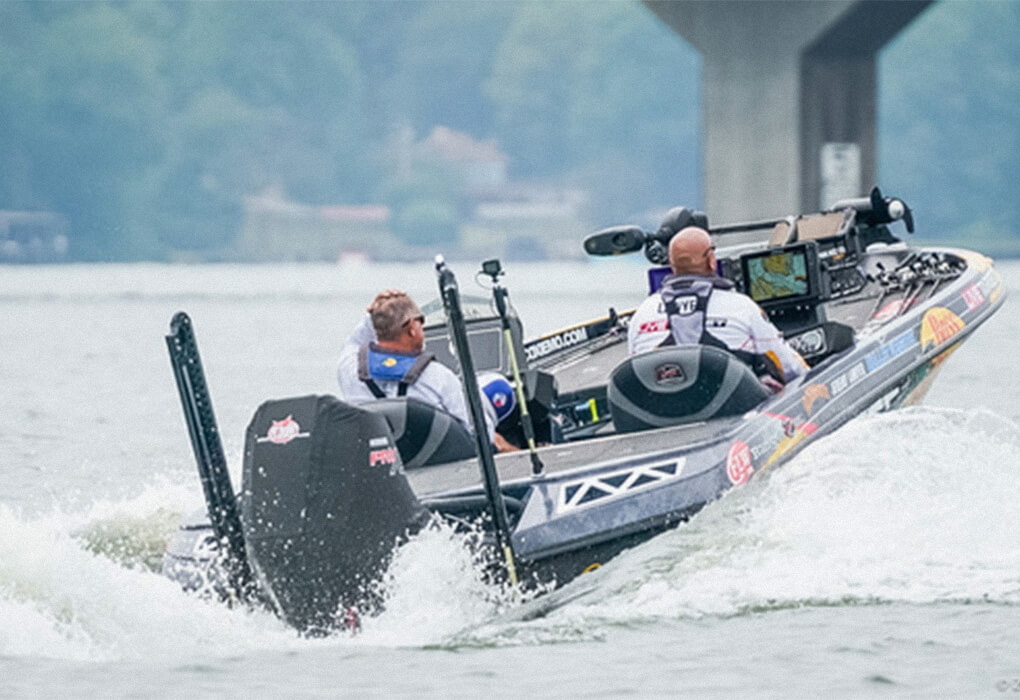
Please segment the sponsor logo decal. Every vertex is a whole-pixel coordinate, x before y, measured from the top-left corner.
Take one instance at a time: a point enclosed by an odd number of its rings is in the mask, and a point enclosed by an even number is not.
[[[588,339],[587,327],[580,327],[573,329],[567,330],[552,336],[537,341],[525,347],[525,355],[528,360],[534,360],[545,356],[558,350],[576,345]]]
[[[846,372],[834,379],[830,385],[831,392],[832,396],[837,396],[846,390],[866,375],[869,372],[863,363],[857,363]]]
[[[392,357],[386,357],[382,363],[385,367],[390,368],[394,367],[397,363],[396,359]]]
[[[369,444],[370,448],[376,448],[388,446],[390,445],[390,441],[388,437],[378,437],[369,439]]]
[[[819,401],[828,401],[831,397],[829,387],[823,384],[811,384],[805,388],[802,400],[803,406],[807,415],[812,415],[815,404]]]
[[[977,284],[973,284],[964,289],[961,295],[965,302],[968,310],[969,311],[973,310],[985,302],[985,296]]]
[[[640,324],[638,328],[638,334],[660,332],[668,330],[668,323],[666,319],[656,319],[658,320],[647,321]]]
[[[492,403],[498,410],[506,406],[508,398],[506,394],[502,392],[495,392],[492,397]]]
[[[297,438],[306,438],[310,436],[310,433],[301,431],[300,425],[293,418],[291,414],[279,421],[274,420],[268,431],[266,436],[257,438],[255,442],[260,443],[269,442],[280,445],[284,445]]]
[[[965,323],[954,313],[948,309],[941,307],[935,307],[926,312],[922,320],[920,337],[922,350],[926,350],[931,347],[940,345],[954,336],[965,327]]]
[[[912,329],[902,333],[892,340],[886,343],[870,353],[864,360],[867,372],[873,371],[885,365],[910,349],[914,343],[914,331]]]
[[[727,456],[726,467],[727,476],[734,486],[738,486],[747,482],[754,470],[750,451],[746,443],[738,441],[731,445]]]
[[[671,362],[658,365],[655,369],[655,380],[656,384],[665,385],[672,385],[679,384],[685,381],[686,377],[680,365]]]
[[[387,447],[385,448],[372,450],[369,455],[369,467],[384,466],[390,466],[396,463],[398,456],[395,447]]]
[[[779,442],[776,448],[761,469],[766,469],[797,446],[808,436],[817,431],[817,426],[809,421],[801,421],[785,416],[775,416],[778,418],[785,419],[783,423],[785,435]]]
[[[698,300],[696,296],[686,296],[682,297],[677,297],[674,301],[677,315],[689,315],[695,312],[697,308],[697,302]]]

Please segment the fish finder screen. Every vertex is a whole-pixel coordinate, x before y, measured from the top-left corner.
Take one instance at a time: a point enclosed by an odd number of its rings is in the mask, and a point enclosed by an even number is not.
[[[794,297],[805,296],[811,293],[808,271],[807,253],[803,248],[776,252],[764,255],[745,258],[745,288],[755,302],[759,302]]]

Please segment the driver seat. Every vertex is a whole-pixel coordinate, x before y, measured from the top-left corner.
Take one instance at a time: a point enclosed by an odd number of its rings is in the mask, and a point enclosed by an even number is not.
[[[705,345],[663,347],[630,357],[615,367],[610,376],[607,393],[612,419],[618,432],[631,432],[742,414],[754,408],[771,396],[747,365],[725,350]]]

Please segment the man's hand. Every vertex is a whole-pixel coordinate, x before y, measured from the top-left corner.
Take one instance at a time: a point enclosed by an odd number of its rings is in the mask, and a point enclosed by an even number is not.
[[[509,442],[500,434],[496,431],[493,442],[496,448],[499,453],[519,451],[520,449]]]

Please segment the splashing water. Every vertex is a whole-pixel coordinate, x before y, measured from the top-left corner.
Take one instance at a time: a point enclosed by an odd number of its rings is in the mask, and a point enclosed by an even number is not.
[[[811,447],[774,474],[711,505],[689,523],[623,555],[604,570],[597,594],[551,615],[548,623],[562,629],[588,629],[666,619],[696,619],[706,616],[729,616],[801,606],[836,606],[885,603],[931,604],[982,601],[1012,605],[1020,604],[1020,552],[1015,544],[1020,527],[1020,482],[1016,477],[1015,456],[1020,448],[1017,426],[990,413],[917,408],[860,419]]]
[[[807,449],[789,464],[712,504],[690,522],[618,557],[599,570],[532,604],[490,584],[465,538],[442,526],[424,530],[398,551],[382,584],[386,611],[366,622],[361,635],[303,640],[268,612],[234,609],[188,596],[153,569],[181,514],[194,508],[194,490],[158,481],[127,502],[94,502],[82,516],[57,513],[29,520],[0,505],[0,654],[99,661],[164,656],[193,659],[196,654],[223,657],[244,651],[315,646],[439,647],[532,645],[600,639],[608,628],[748,614],[804,606],[839,606],[886,603],[931,604],[978,601],[1020,605],[1020,550],[1014,545],[1020,526],[1015,456],[1020,448],[1020,430],[992,413],[917,408],[862,418]],[[515,613],[545,600],[549,608],[536,615]]]

